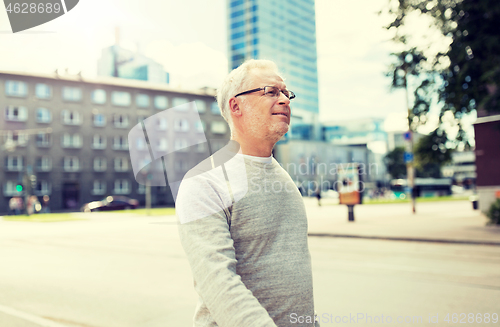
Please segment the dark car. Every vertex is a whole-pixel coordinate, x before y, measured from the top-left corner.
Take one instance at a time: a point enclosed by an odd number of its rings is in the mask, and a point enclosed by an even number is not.
[[[134,199],[129,198],[124,196],[109,196],[99,201],[94,201],[86,204],[82,206],[81,211],[85,212],[104,211],[117,210],[132,209],[136,209],[139,205],[139,201]]]

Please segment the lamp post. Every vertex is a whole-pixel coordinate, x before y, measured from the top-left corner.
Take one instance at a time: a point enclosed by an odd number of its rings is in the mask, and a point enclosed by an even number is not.
[[[412,121],[413,119],[409,102],[408,81],[407,75],[408,73],[408,68],[406,65],[404,68],[404,86],[406,99],[408,126],[408,131],[405,135],[405,139],[406,143],[405,150],[404,159],[406,163],[407,171],[407,178],[409,191],[409,195],[411,198],[412,213],[416,213],[416,203],[415,180],[414,158],[413,145],[413,138]]]

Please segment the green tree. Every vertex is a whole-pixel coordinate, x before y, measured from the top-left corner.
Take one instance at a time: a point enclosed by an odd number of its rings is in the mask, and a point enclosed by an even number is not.
[[[393,62],[390,66],[386,75],[392,79],[391,85],[391,89],[404,89],[406,93],[407,104],[408,108],[408,125],[410,130],[415,131],[417,127],[427,122],[427,114],[429,113],[431,100],[431,91],[435,83],[434,78],[434,74],[429,74],[428,70],[425,66],[427,59],[421,51],[414,47],[411,49],[392,54],[393,58]],[[419,81],[418,85],[413,91],[414,99],[413,104],[410,104],[409,93],[412,91],[409,86],[409,80],[410,76]]]
[[[414,150],[415,158],[415,165],[418,177],[424,177],[441,178],[441,167],[445,164],[451,162],[452,159],[451,154],[453,150],[446,146],[448,139],[444,130],[437,129],[431,133],[422,137],[416,145]]]
[[[388,153],[384,158],[384,162],[390,175],[394,179],[406,178],[406,165],[404,161],[404,147],[397,147]]]
[[[500,1],[494,0],[389,0],[389,5],[385,11],[392,16],[392,21],[386,28],[396,30],[395,42],[408,46],[409,35],[404,35],[402,31],[410,14],[417,13],[431,17],[434,25],[443,35],[452,41],[448,49],[430,58],[423,56],[417,57],[421,68],[418,72],[416,89],[422,89],[420,102],[416,97],[412,109],[415,117],[424,116],[428,113],[429,100],[433,94],[437,95],[441,109],[440,121],[442,125],[442,118],[446,112],[452,113],[459,128],[456,141],[468,144],[461,120],[467,114],[475,110],[481,109],[489,113],[500,112],[500,30],[497,25],[500,20]],[[422,55],[429,47],[420,47],[407,50],[394,55],[400,57],[411,51]],[[412,123],[426,121],[410,117]],[[398,68],[397,60],[391,69]]]

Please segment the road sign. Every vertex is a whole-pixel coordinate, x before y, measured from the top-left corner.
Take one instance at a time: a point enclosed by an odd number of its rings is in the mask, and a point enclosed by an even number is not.
[[[410,141],[412,138],[412,133],[409,131],[404,133],[404,138],[406,141]]]
[[[412,162],[413,162],[413,153],[407,152],[405,152],[404,155],[404,161],[405,163]]]

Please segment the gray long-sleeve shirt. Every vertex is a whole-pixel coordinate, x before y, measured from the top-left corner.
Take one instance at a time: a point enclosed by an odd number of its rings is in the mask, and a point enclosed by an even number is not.
[[[181,185],[176,202],[177,213],[181,222],[179,226],[180,238],[192,269],[195,287],[199,297],[194,319],[194,327],[218,326],[222,327],[315,326],[310,323],[299,324],[289,316],[313,317],[314,311],[311,264],[307,241],[307,218],[302,198],[295,184],[283,168],[273,159],[263,160],[251,159],[247,156],[238,155],[224,165],[225,171],[220,167],[184,180]],[[238,158],[243,165],[236,164]]]

